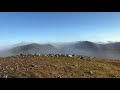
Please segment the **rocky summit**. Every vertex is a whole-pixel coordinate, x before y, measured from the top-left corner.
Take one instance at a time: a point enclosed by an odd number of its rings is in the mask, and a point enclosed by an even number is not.
[[[93,57],[84,56],[78,55],[60,54],[30,54],[26,55],[22,54],[20,55],[4,57],[0,57],[0,78],[119,78],[120,76],[120,62],[119,60],[105,59]]]

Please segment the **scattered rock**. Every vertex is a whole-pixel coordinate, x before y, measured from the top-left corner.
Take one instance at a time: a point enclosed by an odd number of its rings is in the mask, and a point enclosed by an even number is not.
[[[15,65],[15,69],[19,69],[19,68],[18,64],[16,67]]]
[[[92,74],[94,73],[91,71],[87,71],[83,73]]]
[[[84,56],[80,56],[80,59],[84,59]]]
[[[72,58],[72,55],[69,55],[67,56]]]
[[[7,69],[8,69],[8,66],[4,67]]]
[[[23,69],[27,69],[25,67],[21,67]]]
[[[15,68],[11,68],[9,69],[13,71],[14,69]]]
[[[85,77],[85,74],[81,75]]]
[[[37,65],[33,64],[31,65],[29,66],[31,67],[37,67]]]
[[[9,75],[5,74],[4,73],[3,78],[8,78],[8,76]]]
[[[93,72],[91,71],[88,72],[91,74],[93,74]]]
[[[61,76],[57,76],[57,78],[63,78]]]
[[[75,66],[78,67],[77,63]]]
[[[4,72],[5,68],[3,66],[1,70],[3,70]]]

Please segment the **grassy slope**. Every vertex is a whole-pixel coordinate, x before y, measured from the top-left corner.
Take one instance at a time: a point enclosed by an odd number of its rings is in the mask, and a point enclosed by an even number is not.
[[[78,58],[60,57],[46,57],[42,56],[38,57],[34,57],[30,56],[32,57],[12,57],[0,58],[0,66],[5,69],[4,70],[0,68],[0,77],[2,77],[6,75],[9,77],[24,78],[55,78],[59,76],[63,77],[64,78],[107,78],[116,77],[120,77],[120,61],[106,60],[104,59],[88,58],[84,60]],[[31,65],[34,64],[33,66]],[[89,72],[91,71],[92,73]]]

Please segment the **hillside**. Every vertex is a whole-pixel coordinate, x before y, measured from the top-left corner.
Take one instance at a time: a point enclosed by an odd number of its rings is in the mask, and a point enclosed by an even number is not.
[[[36,53],[45,54],[74,54],[88,56],[92,56],[100,58],[118,59],[120,59],[120,42],[116,42],[112,43],[113,42],[107,43],[103,43],[103,44],[91,42],[89,41],[79,41],[77,42],[66,43],[56,44],[44,44],[32,43],[21,45],[21,44],[19,45],[18,43],[18,46],[16,45],[8,49],[4,50],[0,50],[0,56],[10,56],[24,54],[32,54]]]
[[[116,78],[120,77],[120,61],[118,60],[106,59],[102,59],[93,57],[77,56],[79,55],[73,56],[57,55],[22,55],[20,56],[2,57],[0,59],[0,78]]]
[[[57,50],[58,49],[53,46],[49,44],[45,44],[43,45],[35,43],[31,43],[31,44],[21,46],[17,46],[9,50],[9,52],[13,53],[14,55],[17,54],[22,54],[20,53],[25,54],[29,54],[40,53],[44,54],[55,53]]]

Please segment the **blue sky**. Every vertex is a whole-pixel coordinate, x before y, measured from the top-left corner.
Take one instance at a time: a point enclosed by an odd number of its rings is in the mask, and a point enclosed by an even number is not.
[[[37,42],[41,43],[54,42],[62,42],[81,41],[87,40],[92,41],[120,41],[120,13],[118,12],[0,12],[0,41],[1,45],[6,45],[18,43],[23,41],[26,42]]]

